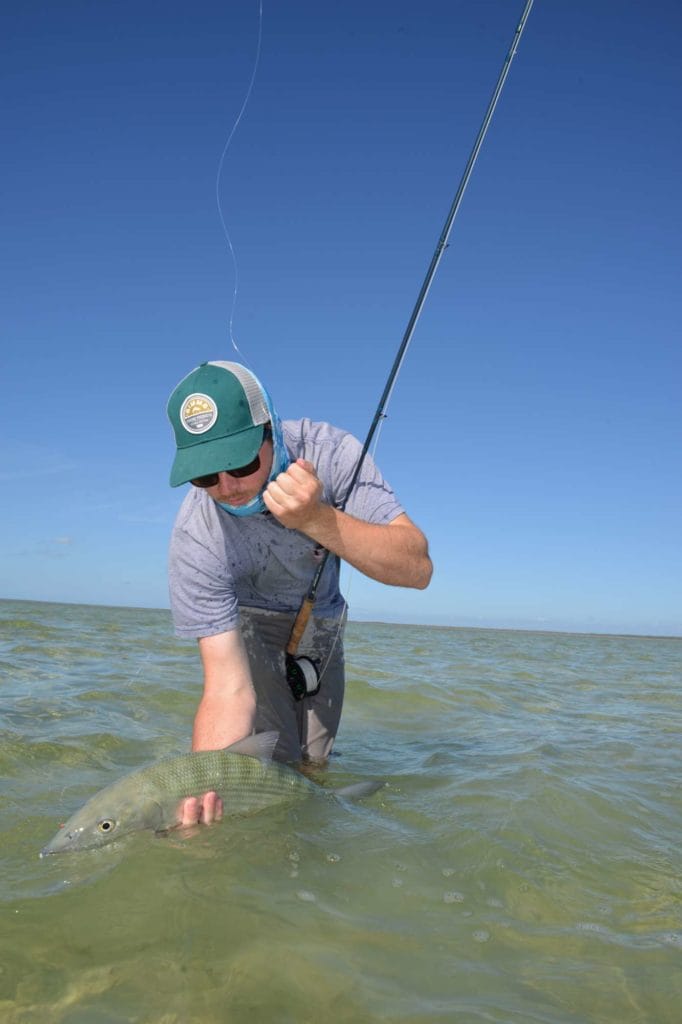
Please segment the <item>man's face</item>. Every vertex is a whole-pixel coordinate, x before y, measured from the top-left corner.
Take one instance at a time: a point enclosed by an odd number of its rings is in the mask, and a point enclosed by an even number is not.
[[[213,486],[206,489],[210,497],[217,501],[239,507],[244,506],[259,494],[264,487],[272,468],[273,448],[272,438],[267,437],[259,449],[260,467],[254,472],[245,476],[234,477],[227,472],[218,472],[218,482]]]

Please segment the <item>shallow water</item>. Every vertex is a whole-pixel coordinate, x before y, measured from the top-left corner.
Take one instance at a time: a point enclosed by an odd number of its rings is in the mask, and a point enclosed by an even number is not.
[[[680,784],[682,641],[350,623],[347,634],[348,695],[337,751],[324,781],[331,786],[380,776],[388,785],[363,805],[316,801],[202,829],[191,838],[137,835],[103,850],[40,860],[37,853],[64,819],[92,793],[131,768],[186,748],[201,679],[194,645],[173,640],[166,612],[0,601],[0,1021],[10,1024],[176,1024],[437,1022],[678,1023],[682,1004],[682,824]]]

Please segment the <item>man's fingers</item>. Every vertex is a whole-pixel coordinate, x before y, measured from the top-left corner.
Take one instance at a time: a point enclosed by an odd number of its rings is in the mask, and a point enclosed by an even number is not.
[[[194,826],[200,823],[208,824],[220,820],[223,814],[223,802],[214,791],[204,794],[202,798],[191,797],[184,800],[180,809],[180,824],[185,827]]]
[[[269,493],[273,500],[280,504],[287,504],[290,499],[297,503],[307,503],[312,500],[319,500],[319,494],[320,486],[318,478],[312,469],[307,469],[307,464],[302,465],[293,464],[284,472],[279,474],[268,486],[265,493]]]
[[[293,471],[299,477],[299,470],[305,475],[313,475],[317,480],[317,474],[313,464],[306,460],[300,458],[290,465],[289,469]]]
[[[192,797],[186,799],[181,806],[181,824],[184,826],[196,825],[200,819],[200,801],[196,798]]]
[[[290,464],[286,470],[278,475],[275,479],[281,486],[289,488],[294,488],[301,484],[305,484],[311,481],[317,483],[318,479],[313,466],[309,463],[299,459],[297,462]]]
[[[207,793],[203,797],[201,815],[200,821],[206,824],[210,824],[217,818],[217,804],[219,799],[216,793],[212,791]]]

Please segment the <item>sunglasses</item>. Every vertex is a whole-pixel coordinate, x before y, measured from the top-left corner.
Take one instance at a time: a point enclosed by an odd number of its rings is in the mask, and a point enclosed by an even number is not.
[[[241,478],[251,475],[259,470],[261,465],[260,454],[257,454],[251,462],[243,466],[223,471],[228,475],[235,478]],[[191,479],[191,484],[200,488],[209,488],[215,486],[219,481],[219,474],[215,472]],[[264,429],[263,443],[272,436],[270,427]]]

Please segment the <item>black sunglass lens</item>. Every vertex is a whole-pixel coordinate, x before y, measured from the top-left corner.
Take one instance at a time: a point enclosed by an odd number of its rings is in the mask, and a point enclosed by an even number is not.
[[[260,467],[260,458],[258,454],[253,461],[244,466],[225,471],[230,475],[237,478],[247,476],[257,471]]]
[[[238,478],[250,475],[256,472],[260,467],[260,457],[258,454],[253,461],[244,466],[224,471],[229,475],[233,477]],[[219,479],[217,472],[192,479],[191,483],[195,486],[202,488],[209,488],[214,486],[218,483]]]
[[[191,480],[191,483],[195,486],[202,488],[208,488],[214,486],[218,483],[218,476],[217,472],[212,474],[208,474]]]

